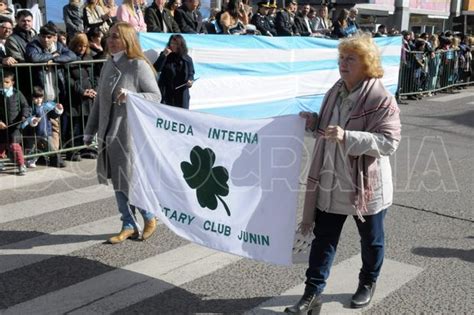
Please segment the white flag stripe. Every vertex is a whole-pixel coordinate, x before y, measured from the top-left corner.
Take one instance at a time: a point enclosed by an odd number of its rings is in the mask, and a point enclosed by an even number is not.
[[[332,70],[326,70],[281,76],[259,77],[246,76],[244,81],[240,75],[214,78],[207,78],[196,81],[195,85],[200,88],[190,90],[191,97],[200,100],[193,103],[193,109],[195,110],[233,106],[256,103],[268,103],[279,100],[310,95],[324,95],[327,91],[340,77],[339,72]],[[385,86],[396,85],[398,80],[398,67],[384,67],[385,75],[382,80]],[[221,84],[221,93],[217,96],[208,92],[216,89]],[[326,79],[318,85],[313,84],[323,77]],[[261,91],[267,91],[263,95]]]
[[[69,312],[80,314],[98,314],[111,313],[175,287],[207,275],[219,269],[236,262],[241,259],[240,257],[219,252],[197,245],[189,244],[183,246],[90,279],[62,289],[16,305],[3,311],[3,314],[63,314]]]
[[[113,197],[113,191],[111,187],[103,185],[95,185],[82,188],[45,196],[41,197],[0,206],[0,223],[4,223],[35,216],[51,212],[69,207],[80,205],[86,203]]]
[[[362,310],[350,309],[350,298],[357,288],[358,282],[358,276],[361,264],[361,260],[360,255],[356,255],[341,262],[332,268],[330,276],[322,297],[323,303],[320,314],[361,314]],[[398,262],[390,259],[385,259],[380,277],[377,282],[377,286],[371,304],[363,309],[365,311],[382,300],[387,296],[407,283],[419,275],[424,269],[413,265]],[[305,284],[303,283],[288,290],[276,297],[265,302],[256,308],[245,314],[271,314],[283,312],[284,308],[297,302],[304,292]]]
[[[327,39],[305,38],[294,38],[236,37],[232,38],[216,37],[203,37],[196,34],[183,34],[189,48],[195,67],[195,79],[199,78],[190,90],[191,98],[190,109],[209,112],[228,117],[241,118],[265,118],[298,113],[302,110],[318,111],[321,105],[322,97],[327,90],[317,92],[315,88],[330,87],[326,84],[339,78],[337,63],[339,41]],[[398,79],[401,47],[401,37],[391,37],[374,39],[380,49],[385,76],[390,75],[392,83],[383,83],[394,94],[398,83]],[[147,33],[140,36],[141,45],[152,62],[156,60],[170,38],[167,34]],[[254,110],[241,112],[238,107],[255,106]],[[332,74],[328,75],[319,70],[332,69]],[[277,101],[283,103],[276,106],[271,105]],[[292,74],[284,78],[288,72]],[[307,72],[313,72],[308,77]]]
[[[252,49],[249,54],[249,49],[219,49],[212,48],[208,49],[190,49],[190,54],[194,60],[199,60],[200,63],[223,63],[228,64],[251,63],[259,63],[263,62],[270,63],[279,63],[292,62],[321,61],[331,59],[331,57],[334,53],[335,49],[326,49],[322,48],[310,49],[285,50],[281,49]],[[381,48],[382,56],[400,56],[400,45],[382,46]],[[266,56],[264,60],[262,60],[262,56]]]
[[[41,184],[41,187],[44,187],[45,183],[55,181],[72,177],[78,176],[72,172],[68,172],[57,168],[45,168],[47,169],[35,171],[28,174],[28,176],[13,176],[3,177],[0,181],[0,191],[4,190],[15,189],[21,188],[30,185]]]
[[[86,248],[105,241],[107,235],[111,235],[118,232],[121,224],[119,216],[113,216],[100,220],[87,223],[50,234],[40,236],[15,243],[8,244],[0,247],[0,273],[5,272],[19,268],[59,255],[66,255],[74,251]]]

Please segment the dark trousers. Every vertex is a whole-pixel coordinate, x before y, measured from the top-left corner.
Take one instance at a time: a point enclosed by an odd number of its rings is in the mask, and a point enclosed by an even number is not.
[[[346,219],[346,215],[333,214],[316,210],[316,215],[314,231],[315,238],[312,243],[309,260],[309,266],[306,272],[306,290],[319,294],[323,292],[334,259],[342,228]],[[359,281],[363,283],[375,282],[380,272],[382,266],[384,255],[384,230],[383,223],[387,208],[377,214],[370,216],[364,216],[365,222],[361,222],[355,215],[354,218],[359,232],[361,245],[362,267],[359,274]]]

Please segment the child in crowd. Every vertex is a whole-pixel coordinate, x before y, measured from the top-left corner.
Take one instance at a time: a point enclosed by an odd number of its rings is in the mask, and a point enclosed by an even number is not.
[[[57,151],[59,148],[54,145],[52,125],[50,119],[57,119],[64,111],[63,106],[59,103],[55,103],[51,101],[44,102],[44,91],[40,86],[35,86],[33,89],[32,97],[33,105],[32,117],[30,125],[35,128],[36,144],[36,150],[41,151]],[[53,154],[49,160],[49,165],[57,167],[66,167],[65,163],[59,154]],[[36,167],[37,158],[33,160],[29,161],[28,166],[31,167]]]
[[[21,145],[22,140],[21,123],[27,119],[30,115],[30,108],[23,94],[14,88],[15,80],[15,76],[13,72],[7,71],[3,71],[3,88],[0,92],[0,159],[5,156],[5,151],[8,149],[18,167],[18,175],[26,175],[26,170],[24,157]],[[5,170],[4,164],[0,161],[0,170]]]

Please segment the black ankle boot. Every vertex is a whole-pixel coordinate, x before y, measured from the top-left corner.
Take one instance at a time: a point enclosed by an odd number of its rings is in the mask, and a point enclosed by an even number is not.
[[[306,290],[304,294],[301,298],[295,305],[285,308],[284,312],[288,314],[296,314],[300,315],[307,314],[311,314],[313,310],[314,310],[320,307],[322,303],[321,300],[321,295],[319,294],[315,294],[307,291]]]
[[[359,283],[357,290],[353,296],[352,295],[351,306],[353,308],[361,308],[367,306],[370,302],[375,291],[376,286],[375,282],[371,282],[373,283]]]

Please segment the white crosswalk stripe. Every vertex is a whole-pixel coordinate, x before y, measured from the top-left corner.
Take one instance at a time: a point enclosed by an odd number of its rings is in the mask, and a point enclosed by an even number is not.
[[[323,303],[320,314],[361,314],[361,310],[350,309],[350,298],[357,288],[358,282],[358,275],[361,263],[361,259],[358,254],[340,263],[332,268],[330,277],[322,297]],[[415,277],[424,269],[415,266],[397,262],[389,259],[384,259],[383,270],[377,283],[376,292],[370,305],[364,308],[365,311]],[[248,313],[249,314],[272,314],[282,312],[286,306],[295,304],[304,292],[305,284],[303,283],[286,291],[279,296],[268,301]]]
[[[72,177],[76,177],[77,175],[71,172],[64,171],[60,169],[54,168],[48,168],[36,171],[29,176],[3,176],[0,182],[0,190],[18,189],[27,186],[41,184],[44,190],[44,184],[45,183],[57,180],[62,180],[66,181],[67,179]]]
[[[94,278],[24,303],[19,304],[7,310],[4,314],[31,314],[35,312],[42,314],[61,314],[65,313],[80,314],[99,314],[110,313],[174,287],[198,278],[241,259],[240,257],[214,251],[198,245],[190,244],[104,274]],[[65,301],[58,304],[57,301]]]
[[[44,260],[59,255],[66,255],[74,251],[91,246],[95,244],[101,243],[106,239],[106,235],[111,235],[117,232],[119,225],[119,216],[115,216],[59,231],[49,234],[40,236],[0,247],[0,273],[5,272]],[[10,257],[14,257],[13,261]]]
[[[0,287],[0,314],[108,314],[121,311],[174,288],[179,288],[196,281],[205,281],[225,268],[248,261],[240,257],[212,250],[195,244],[185,243],[181,241],[177,247],[172,246],[156,255],[147,258],[133,257],[125,266],[116,269],[108,268],[103,273],[86,277],[77,276],[77,281],[69,285],[63,285],[23,300],[20,292]],[[21,269],[22,273],[49,259],[64,256],[73,257],[79,250],[87,256],[88,250],[94,248],[95,255],[101,251],[97,245],[101,243],[109,236],[117,232],[120,225],[119,214],[78,225],[56,230],[51,233],[33,237],[0,246],[0,274],[6,275]],[[72,207],[83,207],[88,203],[113,197],[113,192],[108,186],[94,185],[78,189],[58,193],[47,189],[41,197],[9,204],[0,204],[0,224],[17,224],[23,219],[45,215],[54,211]],[[357,285],[357,275],[361,257],[355,256],[341,262],[333,268],[324,296],[325,302],[321,313],[328,314],[358,313],[348,309],[350,295]],[[376,304],[419,274],[423,270],[418,267],[386,259],[383,270],[372,305]],[[270,314],[282,312],[285,307],[297,301],[304,289],[304,284],[293,286],[284,288],[283,293],[273,298],[263,295],[264,303],[256,307],[257,303],[246,309],[248,314]],[[35,180],[23,181],[17,185],[1,183],[0,189],[7,192],[36,182]],[[2,304],[1,300],[10,294],[19,296],[10,304]],[[56,175],[66,175],[59,180],[66,181],[74,179],[66,172],[56,171]],[[107,248],[112,251],[121,251],[120,246]],[[91,255],[92,259],[102,262],[99,256]],[[238,282],[246,279],[235,280],[230,273],[228,278]],[[14,175],[7,179],[17,179]],[[168,235],[178,240],[178,236]],[[254,293],[255,298],[259,298],[258,293]]]
[[[0,208],[0,223],[8,222],[51,212],[65,208],[83,204],[89,202],[105,199],[113,196],[113,191],[110,187],[103,185],[95,185],[83,188],[55,194],[49,195],[34,199],[22,201],[11,204],[1,205]]]

